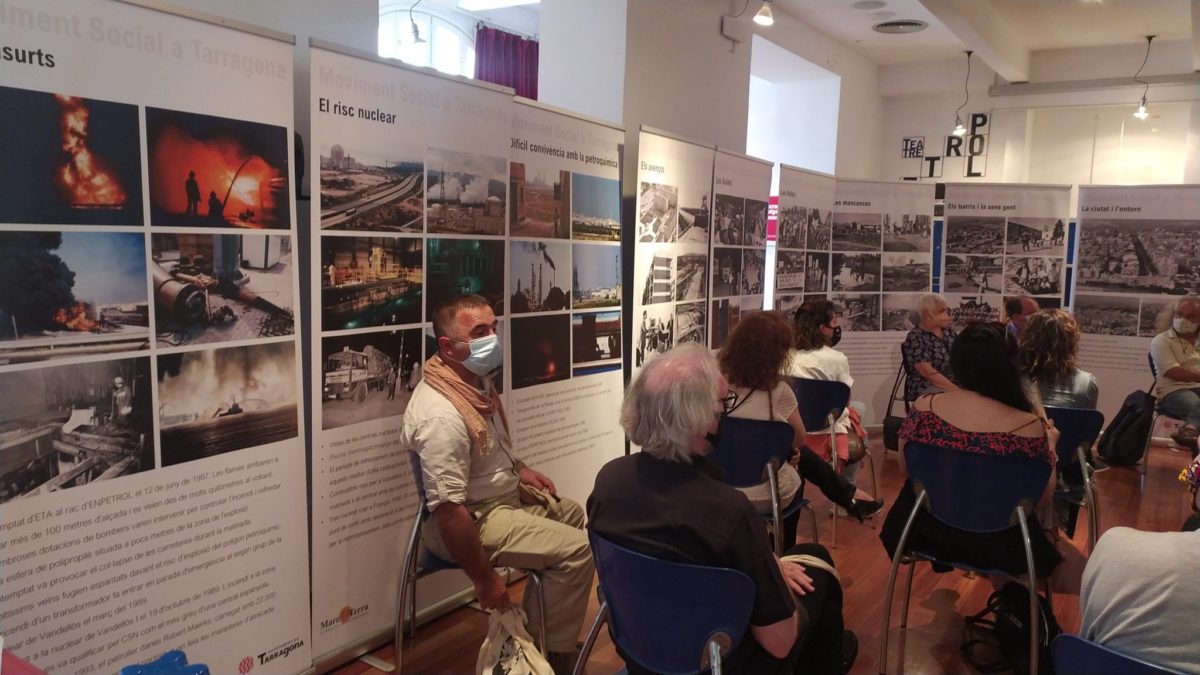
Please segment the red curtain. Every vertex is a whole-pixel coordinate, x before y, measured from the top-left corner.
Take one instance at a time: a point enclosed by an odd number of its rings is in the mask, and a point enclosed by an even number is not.
[[[512,87],[519,96],[536,100],[538,83],[538,62],[539,46],[537,41],[525,39],[514,34],[480,25],[477,29],[475,43],[476,56],[475,65],[475,78],[504,86]]]

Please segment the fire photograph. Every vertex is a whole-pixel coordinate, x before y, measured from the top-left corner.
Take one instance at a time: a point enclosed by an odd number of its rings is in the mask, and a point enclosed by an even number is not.
[[[572,247],[572,306],[577,309],[607,307],[619,307],[621,299],[621,255],[619,246],[575,243]]]
[[[715,229],[716,243],[727,245],[743,245],[745,222],[745,202],[744,198],[728,195],[716,194],[714,199],[715,205]]]
[[[321,330],[326,331],[421,323],[423,290],[423,240],[418,237],[365,237],[325,236],[321,239],[321,298],[322,308]]]
[[[945,233],[945,252],[950,253],[966,253],[980,255],[1001,255],[1005,248],[1005,219],[1001,217],[963,216],[950,216],[946,218]]]
[[[942,291],[956,291],[964,293],[1000,293],[1002,285],[1003,257],[946,255],[942,283]]]
[[[678,231],[677,240],[680,243],[699,244],[708,247],[710,223],[712,215],[709,206],[708,185],[701,190],[696,190],[690,195],[685,194],[681,200],[685,203],[680,208],[678,215]]]
[[[853,254],[833,253],[832,258],[832,291],[880,291],[880,267],[881,263],[880,254]]]
[[[777,246],[781,249],[787,248],[796,249],[805,249],[805,231],[807,223],[808,209],[800,206],[789,206],[780,208],[778,218]]]
[[[570,309],[570,286],[564,287],[570,279],[568,272],[571,264],[571,243],[564,241],[511,241],[510,246],[510,311],[514,313],[546,312]],[[563,279],[557,278],[561,272]]]
[[[810,250],[822,250],[827,251],[831,249],[831,237],[832,211],[821,212],[819,209],[813,208],[808,211],[807,223],[805,228],[806,248]]]
[[[886,292],[907,292],[928,291],[930,287],[931,261],[931,255],[927,253],[883,253],[882,258],[882,290]]]
[[[600,312],[576,313],[572,315],[572,364],[581,364],[621,358],[621,311],[605,311]]]
[[[426,232],[431,233],[445,233],[501,236],[505,234],[506,199],[509,176],[507,159],[429,147],[426,157]]]
[[[1064,254],[1064,247],[1067,231],[1063,220],[1055,218],[1016,218],[1010,217],[1007,222],[1007,232],[1005,252],[1009,255],[1024,255],[1028,254],[1061,258]]]
[[[147,349],[150,338],[144,238],[141,233],[36,231],[0,231],[0,365]]]
[[[805,282],[804,263],[805,253],[797,251],[778,251],[776,255],[776,262],[775,279],[777,292],[803,291]]]
[[[880,331],[880,294],[832,294],[829,299],[835,304],[835,311],[839,313],[840,323],[846,331],[863,332]]]
[[[1045,295],[1060,294],[1063,268],[1061,259],[1038,257],[1022,257],[1006,257],[1004,261],[1005,293],[1012,294]]]
[[[1137,336],[1139,326],[1139,300],[1138,296],[1122,295],[1081,295],[1076,295],[1073,309],[1075,318],[1081,331],[1085,333],[1118,336]]]
[[[905,214],[897,218],[890,214],[885,216],[883,235],[883,250],[889,252],[921,252],[930,253],[932,244],[931,233],[931,217],[927,215],[913,215]]]
[[[705,251],[700,253],[681,253],[675,257],[675,291],[674,300],[679,301],[692,301],[704,299],[707,294],[708,268],[708,257]]]
[[[133,105],[0,86],[0,128],[7,130],[0,158],[0,222],[15,223],[144,226],[138,108]]]
[[[523,163],[511,162],[509,166],[509,186],[511,198],[510,236],[569,239],[571,230],[571,172],[530,162]]]
[[[422,232],[424,208],[424,168],[421,148],[392,149],[356,147],[347,148],[347,144],[335,143],[322,147],[319,159],[320,185],[320,229],[392,232]]]
[[[882,331],[898,331],[907,332],[916,326],[916,315],[915,308],[920,295],[915,293],[885,293],[883,297],[882,314]]]
[[[596,241],[620,241],[620,202],[619,181],[578,173],[571,173],[571,213],[572,235],[575,240]]]
[[[233,227],[256,229],[290,229],[288,135],[284,127],[199,114],[146,107],[151,226]]]
[[[217,349],[160,354],[157,360],[161,461],[164,467],[294,438],[298,432],[296,343],[292,340]]]
[[[421,328],[399,330],[360,333],[323,338],[321,342],[322,370],[322,398],[321,411],[322,429],[327,430],[367,421],[402,415],[411,396],[413,379],[420,380],[423,338]]]
[[[761,295],[764,291],[765,261],[765,250],[743,249],[740,291],[740,295]]]
[[[674,332],[674,344],[678,345],[691,342],[703,345],[706,332],[705,309],[705,303],[701,302],[681,304],[675,305]]]
[[[712,277],[712,291],[713,297],[721,297],[739,295],[740,280],[742,275],[742,248],[713,248]]]
[[[637,319],[635,348],[635,367],[640,367],[646,360],[656,354],[666,352],[672,347],[673,341],[674,309],[670,303],[643,307],[642,316]]]
[[[653,183],[644,181],[640,183],[638,204],[639,210],[636,226],[636,241],[641,243],[674,242],[676,238],[679,206],[678,201],[678,187]]]
[[[1000,311],[1003,297],[999,295],[965,294],[945,294],[953,326],[956,331],[960,331],[972,322],[994,322],[1000,320]]]
[[[838,251],[881,251],[881,234],[882,214],[876,213],[834,213],[832,217],[832,249]]]
[[[724,298],[711,301],[711,339],[709,345],[712,349],[718,349],[724,345],[726,340],[740,318],[740,305],[737,298]]]
[[[293,335],[295,329],[291,243],[289,237],[278,235],[155,233],[151,237],[151,276],[155,305],[155,327],[158,347],[165,347]]]
[[[488,299],[496,316],[504,315],[505,242],[500,240],[430,238],[426,240],[427,290],[426,305],[430,311],[456,296],[464,294],[476,294]]]
[[[570,351],[571,317],[566,314],[512,318],[511,335],[512,389],[517,389],[569,379],[571,375],[571,355]]]
[[[0,373],[0,505],[19,497],[27,497],[114,479],[154,469],[150,361],[144,357],[76,364]]]
[[[745,224],[743,244],[749,246],[763,246],[766,242],[768,202],[751,199],[745,199]]]
[[[1149,294],[1197,294],[1200,290],[1200,240],[1195,234],[1200,230],[1200,220],[1088,220],[1079,230],[1079,252],[1076,264],[1076,285],[1079,290]]]

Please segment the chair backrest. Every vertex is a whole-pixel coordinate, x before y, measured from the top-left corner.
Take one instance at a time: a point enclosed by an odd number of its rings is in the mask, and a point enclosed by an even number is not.
[[[799,413],[806,430],[815,431],[829,427],[828,417],[831,413],[835,419],[839,419],[850,401],[850,387],[842,382],[817,380],[802,378],[788,378],[791,387],[797,399]]]
[[[658,673],[696,673],[702,669],[702,659],[711,637],[723,644],[722,654],[726,654],[740,643],[748,627],[755,597],[755,585],[747,575],[737,570],[664,561],[627,549],[589,532],[589,536],[601,591],[609,606],[611,631],[614,641],[621,650],[644,667]]]
[[[1051,645],[1052,655],[1056,675],[1181,675],[1179,671],[1156,665],[1121,653],[1074,635],[1062,634],[1055,639]]]
[[[1097,410],[1065,408],[1046,405],[1045,410],[1048,416],[1054,423],[1060,434],[1056,450],[1059,467],[1077,463],[1076,449],[1081,445],[1090,448],[1099,436],[1105,421],[1104,415]]]
[[[416,493],[418,498],[419,512],[423,513],[426,506],[426,498],[423,485],[423,475],[419,455],[413,451],[407,453],[412,471],[412,476],[416,489]]]
[[[1037,504],[1048,483],[1052,467],[1045,461],[1018,455],[992,455],[960,450],[951,450],[909,440],[903,450],[908,475],[914,484],[926,489],[928,508],[934,517],[955,528],[976,532],[991,532],[1007,529],[1014,521],[1014,509],[1023,504],[1028,512]]]
[[[788,459],[793,447],[794,431],[789,424],[782,422],[744,419],[726,416],[722,419],[714,450],[708,458],[721,467],[725,475],[725,482],[736,487],[746,487],[756,485],[765,480],[764,468],[769,460],[776,459],[780,465]]]
[[[1158,375],[1152,354],[1148,352],[1147,356],[1149,367],[1153,377],[1156,381]]]

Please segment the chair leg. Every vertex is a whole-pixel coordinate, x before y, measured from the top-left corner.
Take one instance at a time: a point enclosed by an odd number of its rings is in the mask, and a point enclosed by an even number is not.
[[[394,634],[394,649],[393,662],[389,664],[369,654],[361,656],[359,660],[383,672],[402,673],[402,648],[406,610],[411,601],[413,607],[412,614],[415,618],[415,589],[416,567],[422,522],[421,518],[422,504],[418,511],[411,530],[401,567],[401,572],[397,587],[396,622]],[[409,619],[410,631],[415,631],[415,619]]]
[[[585,665],[597,639],[601,628],[607,621],[609,612],[607,601],[602,601],[592,626],[588,633],[582,648],[578,659],[573,670],[572,675],[583,675]]]
[[[827,421],[829,431],[831,456],[830,463],[835,474],[840,474],[838,463],[837,446],[836,427],[836,419],[832,414],[828,414]],[[837,542],[838,520],[839,520],[838,511],[839,507],[835,504],[831,504],[832,523],[831,528],[831,548],[836,548]]]
[[[1147,436],[1139,468],[1140,472],[1140,476],[1139,491],[1144,492],[1150,452],[1155,429],[1160,418],[1160,414],[1156,412],[1152,417],[1152,421]]]
[[[819,530],[815,511],[810,505],[806,504],[803,509],[808,511],[812,530],[813,542],[819,544]]]
[[[528,581],[526,589],[526,593],[530,592],[530,584],[535,588],[531,589],[536,593],[536,605],[538,613],[537,629],[538,628],[537,642],[539,649],[543,656],[548,656],[548,648],[546,642],[545,608],[544,587],[542,579],[538,571],[526,570]]]
[[[1095,494],[1094,476],[1086,461],[1086,454],[1082,445],[1077,450],[1077,460],[1080,464],[1084,480],[1084,499],[1088,513],[1088,535],[1089,553],[1094,550],[1099,536],[1099,521],[1098,504]]]
[[[784,549],[781,534],[783,530],[781,516],[781,507],[778,486],[777,470],[773,462],[767,464],[772,514],[774,551],[777,557],[782,557]]]
[[[872,482],[872,498],[878,501],[878,485],[876,469],[874,463],[873,456],[868,449],[864,455],[865,459],[868,461]]]
[[[913,560],[908,565],[905,596],[902,605],[902,614],[900,628],[907,628],[907,624],[914,573],[917,561]]]
[[[883,623],[880,642],[879,675],[886,675],[888,636],[890,624],[890,616],[892,600],[898,567],[901,559],[904,555],[905,548],[913,523],[927,496],[923,489],[918,497],[901,534],[890,568],[885,593],[883,612]]]
[[[1024,544],[1028,575],[1028,589],[1030,610],[1029,625],[1031,629],[1029,645],[1030,653],[1029,668],[1028,675],[1037,675],[1038,669],[1038,650],[1040,626],[1038,618],[1039,612],[1036,571],[1033,559],[1031,542],[1025,510],[1019,505],[1016,510]]]

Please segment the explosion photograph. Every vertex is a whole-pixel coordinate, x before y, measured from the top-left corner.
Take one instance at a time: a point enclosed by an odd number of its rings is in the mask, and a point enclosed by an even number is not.
[[[0,222],[19,223],[142,226],[143,222],[138,106],[0,86],[0,127],[6,130],[0,160]]]
[[[287,131],[284,127],[146,107],[151,226],[232,227],[254,229],[290,229],[289,182]]]

